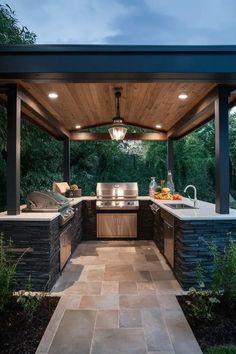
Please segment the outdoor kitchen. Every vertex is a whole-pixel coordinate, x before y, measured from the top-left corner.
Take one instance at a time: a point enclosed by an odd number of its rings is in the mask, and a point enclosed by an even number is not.
[[[0,214],[1,247],[6,270],[16,255],[14,284],[10,290],[6,286],[12,301],[35,301],[38,295],[49,299],[62,297],[35,353],[77,353],[79,348],[80,353],[187,353],[200,354],[201,350],[187,322],[195,312],[194,324],[200,332],[204,342],[207,325],[214,306],[217,314],[227,311],[215,333],[220,333],[226,317],[232,316],[227,336],[229,343],[234,329],[236,305],[231,312],[231,303],[236,304],[235,289],[235,264],[230,260],[236,256],[236,184],[232,182],[230,153],[229,110],[236,105],[235,89],[236,75],[236,47],[220,47],[102,46],[4,46],[0,50],[0,102],[4,107],[6,122],[6,143],[2,152],[6,174],[6,186]],[[216,292],[213,283],[216,273],[220,282]],[[44,140],[37,130],[50,137]],[[188,144],[179,144],[189,136]],[[29,142],[28,134],[36,127]],[[201,151],[201,143],[209,138]],[[178,162],[188,158],[188,164]],[[32,157],[37,155],[37,164]]]
[[[8,215],[4,212],[0,214],[1,230],[5,237],[13,240],[14,248],[26,252],[18,267],[17,278],[19,288],[23,287],[30,274],[33,288],[41,291],[45,286],[50,290],[60,276],[67,262],[81,241],[110,240],[153,240],[160,251],[172,269],[181,286],[185,289],[195,285],[195,280],[194,270],[198,261],[202,261],[210,270],[211,264],[207,242],[216,241],[219,246],[223,247],[227,236],[229,232],[236,232],[236,211],[231,209],[229,214],[220,215],[215,212],[213,204],[199,201],[195,195],[194,201],[186,198],[179,200],[164,200],[156,199],[154,194],[150,196],[139,196],[137,183],[97,183],[96,196],[84,196],[72,198],[64,197],[69,187],[68,183],[56,183],[58,192],[53,191],[33,192],[27,196],[27,206],[22,206],[20,215],[12,216]],[[210,272],[206,281],[210,282]]]

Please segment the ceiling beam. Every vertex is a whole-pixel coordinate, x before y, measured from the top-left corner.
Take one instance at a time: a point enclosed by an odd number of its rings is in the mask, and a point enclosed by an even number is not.
[[[165,133],[167,132],[163,130],[159,128],[160,129],[154,128],[156,127],[141,124],[133,122],[129,122],[125,121],[125,123],[128,127],[129,126],[140,128],[147,130],[149,130],[153,132],[161,132]],[[111,126],[112,124],[112,120],[108,121],[103,123],[90,125],[84,126],[83,126],[79,129],[87,130],[101,127],[106,126]],[[75,133],[79,131],[75,129],[76,130],[70,130],[71,133]]]
[[[22,106],[25,106],[36,118],[36,124],[39,125],[39,120],[41,120],[42,121],[44,126],[48,126],[48,130],[49,132],[54,131],[54,135],[55,135],[59,138],[68,138],[70,135],[69,131],[64,127],[62,125],[54,116],[44,108],[42,104],[40,103],[29,93],[26,90],[19,86],[18,89],[18,96],[22,101]],[[32,121],[34,120],[31,116],[30,119]]]
[[[175,123],[167,133],[168,138],[178,138],[183,135],[183,132],[196,120],[203,116],[209,116],[203,121],[209,120],[209,118],[214,112],[214,103],[218,95],[219,88],[224,86],[224,87],[229,93],[235,90],[235,85],[218,85],[215,87],[192,108],[181,118],[179,119],[177,123]],[[187,134],[185,133],[184,133],[185,136]],[[188,134],[188,129],[187,132]]]
[[[202,126],[213,120],[215,117],[214,111],[213,109],[213,113],[211,113],[207,119],[205,119],[193,127],[182,133],[176,138],[173,139],[175,140],[180,139],[193,132],[198,129]],[[229,109],[235,106],[236,106],[236,97],[235,97],[228,103],[228,107]],[[232,96],[234,93],[235,92],[231,92]],[[229,92],[231,90],[230,88]]]
[[[70,136],[70,140],[74,141],[89,140],[111,140],[109,133],[96,133],[80,132],[78,133],[72,132]],[[161,133],[127,133],[124,140],[156,140],[163,141],[167,140],[167,137],[165,133],[159,132]]]
[[[214,102],[217,96],[218,88],[218,86],[216,86],[203,98],[192,108],[180,119],[179,119],[177,123],[175,123],[167,133],[168,138],[174,138],[179,136],[183,130],[184,130],[193,123],[196,119],[200,118],[203,114],[207,114],[207,113],[211,114],[211,111],[214,111]]]

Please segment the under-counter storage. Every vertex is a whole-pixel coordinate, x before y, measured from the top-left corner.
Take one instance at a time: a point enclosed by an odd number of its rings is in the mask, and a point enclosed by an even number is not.
[[[164,253],[164,244],[163,225],[163,221],[161,217],[161,207],[159,207],[156,203],[152,203],[150,206],[150,210],[152,211],[153,219],[152,223],[153,225],[153,240],[161,253]]]
[[[163,220],[164,242],[164,254],[167,260],[173,269],[174,265],[174,216],[163,210],[161,210],[161,216]]]
[[[73,230],[73,226],[72,222],[69,222],[60,234],[60,269],[61,271],[64,267],[71,254],[72,250],[72,244]]]
[[[97,213],[97,238],[133,238],[137,237],[137,213]]]

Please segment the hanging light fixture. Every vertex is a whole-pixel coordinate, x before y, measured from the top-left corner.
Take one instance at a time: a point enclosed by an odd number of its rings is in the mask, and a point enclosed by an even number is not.
[[[112,126],[108,130],[112,140],[123,140],[126,134],[127,130],[127,128],[125,124],[124,125],[124,120],[121,116],[120,118],[120,104],[121,92],[120,90],[116,90],[115,92],[116,108],[116,117],[113,118],[113,122]]]

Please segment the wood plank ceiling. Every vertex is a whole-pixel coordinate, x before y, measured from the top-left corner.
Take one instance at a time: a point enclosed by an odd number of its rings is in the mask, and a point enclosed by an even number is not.
[[[96,83],[53,83],[49,84],[45,83],[32,83],[20,81],[20,85],[39,101],[66,129],[70,131],[74,130],[76,125],[80,125],[82,129],[107,124],[111,124],[112,119],[115,115],[115,107],[114,88],[122,88],[121,109],[121,116],[125,119],[125,123],[155,129],[157,124],[161,125],[163,131],[168,131],[185,114],[207,94],[215,85],[211,83],[179,83],[175,82],[169,83]],[[53,91],[58,93],[58,98],[54,100],[48,98],[48,93]],[[178,95],[185,92],[189,97],[185,100],[179,100]],[[194,122],[195,127],[199,122]]]

